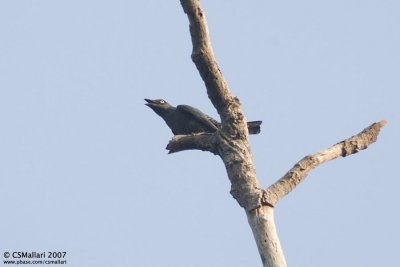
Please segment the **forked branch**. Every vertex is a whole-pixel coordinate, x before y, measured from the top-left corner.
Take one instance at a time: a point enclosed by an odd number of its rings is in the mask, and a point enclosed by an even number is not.
[[[375,142],[381,128],[385,125],[387,121],[382,121],[371,125],[360,133],[327,149],[306,157],[301,160],[287,173],[280,179],[264,191],[256,178],[252,156],[248,142],[247,133],[247,127],[237,98],[233,97],[215,59],[210,40],[205,16],[201,8],[198,0],[180,0],[183,10],[187,14],[190,24],[190,31],[193,45],[192,58],[206,86],[208,96],[221,117],[222,128],[215,133],[183,136],[175,136],[170,142],[167,147],[170,153],[191,149],[209,151],[220,156],[224,162],[231,185],[231,194],[245,210],[264,266],[273,267],[285,267],[286,263],[276,230],[274,219],[274,205],[297,186],[307,176],[310,171],[321,164],[341,156],[348,156],[368,147],[371,143]]]

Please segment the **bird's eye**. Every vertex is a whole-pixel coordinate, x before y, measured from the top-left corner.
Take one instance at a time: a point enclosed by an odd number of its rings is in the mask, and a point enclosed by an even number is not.
[[[160,100],[160,103],[163,104],[166,102],[164,100]]]

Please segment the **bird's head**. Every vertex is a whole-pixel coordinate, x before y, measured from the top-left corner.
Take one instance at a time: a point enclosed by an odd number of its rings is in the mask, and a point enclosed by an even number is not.
[[[143,99],[148,103],[144,104],[146,105],[159,115],[163,117],[165,114],[174,109],[169,103],[162,99],[151,100],[149,99]]]

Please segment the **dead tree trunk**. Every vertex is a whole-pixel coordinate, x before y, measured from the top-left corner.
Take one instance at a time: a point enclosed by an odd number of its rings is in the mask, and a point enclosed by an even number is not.
[[[276,230],[274,219],[274,205],[296,187],[307,175],[312,169],[323,163],[341,156],[345,157],[367,148],[371,143],[375,142],[381,128],[385,125],[386,121],[375,123],[368,127],[358,134],[327,149],[305,157],[297,163],[281,178],[265,190],[260,185],[256,177],[253,160],[248,140],[248,131],[246,125],[246,120],[241,110],[239,100],[232,95],[215,59],[210,40],[205,15],[200,6],[199,0],[180,0],[182,6],[189,19],[191,37],[193,45],[192,58],[206,86],[208,96],[220,116],[222,125],[221,129],[212,134],[184,135],[173,136],[167,147],[170,153],[193,149],[208,151],[220,156],[224,163],[231,183],[231,194],[245,211],[256,241],[263,265],[270,267],[287,266]]]

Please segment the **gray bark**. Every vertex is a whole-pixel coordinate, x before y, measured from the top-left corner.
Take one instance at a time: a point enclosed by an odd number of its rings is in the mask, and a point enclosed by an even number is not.
[[[239,100],[232,95],[226,82],[219,68],[213,52],[207,26],[205,15],[200,6],[199,0],[180,0],[183,9],[189,19],[190,31],[193,47],[192,58],[205,84],[208,96],[220,116],[222,125],[221,129],[212,134],[201,134],[182,136],[175,136],[169,143],[167,147],[169,154],[191,149],[207,151],[220,156],[226,168],[231,185],[231,194],[245,211],[251,228],[264,266],[273,267],[284,267],[286,263],[276,230],[274,219],[274,207],[276,203],[295,188],[308,174],[312,170],[321,164],[341,156],[348,156],[368,147],[371,143],[375,142],[381,128],[385,125],[386,121],[375,123],[368,127],[358,134],[327,149],[306,157],[301,160],[279,180],[266,189],[262,189],[256,177],[253,160],[248,140],[248,134],[245,117],[242,113]]]

